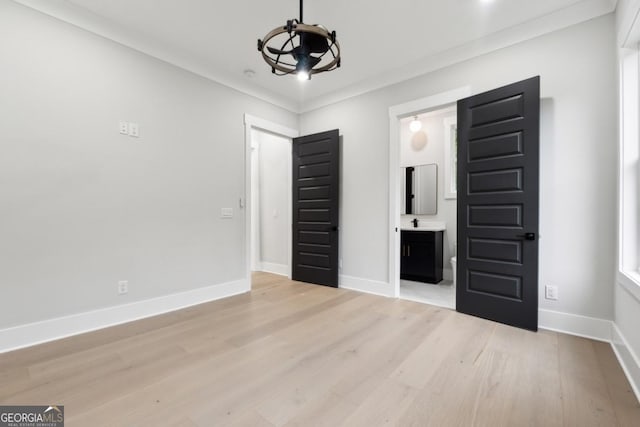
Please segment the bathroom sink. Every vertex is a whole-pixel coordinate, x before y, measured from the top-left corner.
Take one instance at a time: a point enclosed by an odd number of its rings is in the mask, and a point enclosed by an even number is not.
[[[413,231],[446,231],[446,225],[444,222],[430,221],[420,221],[417,228],[410,225],[401,227],[402,230]]]

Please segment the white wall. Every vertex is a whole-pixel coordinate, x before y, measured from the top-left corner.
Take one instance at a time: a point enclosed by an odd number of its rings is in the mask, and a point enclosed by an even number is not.
[[[446,223],[446,231],[444,232],[443,261],[444,270],[443,275],[445,280],[452,280],[452,272],[450,259],[455,252],[457,229],[457,208],[456,199],[445,199],[445,144],[444,119],[457,115],[455,111],[431,115],[420,119],[423,125],[422,130],[427,134],[427,146],[417,151],[411,144],[412,133],[409,128],[412,117],[401,121],[400,128],[400,166],[406,166],[437,163],[437,215],[401,215],[401,226],[413,226],[410,222],[413,218],[417,218],[421,221],[438,221]]]
[[[550,283],[559,287],[558,302],[544,300],[540,291],[540,308],[606,319],[613,318],[613,296],[611,279],[615,255],[615,174],[616,94],[614,18],[612,14],[484,55],[432,73],[303,114],[300,121],[302,135],[339,127],[343,137],[341,239],[343,274],[389,285],[387,256],[388,252],[388,108],[392,106],[468,85],[477,93],[537,75],[541,76],[541,102],[540,287]]]
[[[244,212],[238,209],[244,190],[244,112],[296,129],[298,116],[9,1],[0,2],[0,163],[0,329],[8,327],[234,281],[244,277]],[[139,139],[118,135],[118,120],[139,122],[141,135]],[[115,286],[119,280],[129,280],[129,295],[118,297]],[[220,219],[220,208],[234,207],[234,219]]]

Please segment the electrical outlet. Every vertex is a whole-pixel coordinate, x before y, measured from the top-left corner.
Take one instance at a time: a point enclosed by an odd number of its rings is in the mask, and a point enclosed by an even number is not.
[[[138,138],[139,136],[139,125],[140,124],[131,122],[130,124],[129,122],[129,136]]]
[[[555,286],[548,285],[546,286],[545,287],[545,298],[549,300],[558,300],[558,288]]]
[[[128,135],[129,131],[129,123],[125,121],[120,121],[119,124],[119,130],[120,134],[127,135]]]
[[[119,295],[123,295],[128,293],[128,281],[119,281],[118,284],[118,293]]]
[[[221,211],[221,218],[233,218],[233,208],[222,208]]]

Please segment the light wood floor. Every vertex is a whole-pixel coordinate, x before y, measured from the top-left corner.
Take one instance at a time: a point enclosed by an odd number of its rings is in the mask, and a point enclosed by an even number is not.
[[[392,425],[407,426],[640,426],[640,408],[608,344],[546,331],[533,333],[417,303],[292,282],[275,275],[256,274],[252,292],[173,313],[6,354],[0,355],[0,404],[65,404],[66,426],[276,426],[287,425],[364,426]]]

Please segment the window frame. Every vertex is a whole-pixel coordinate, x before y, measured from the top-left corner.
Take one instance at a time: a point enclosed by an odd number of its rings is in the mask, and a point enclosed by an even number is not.
[[[619,209],[618,232],[618,258],[617,279],[630,293],[640,300],[640,45],[633,44],[628,47],[622,47],[619,51],[620,130],[619,141],[618,196]]]

